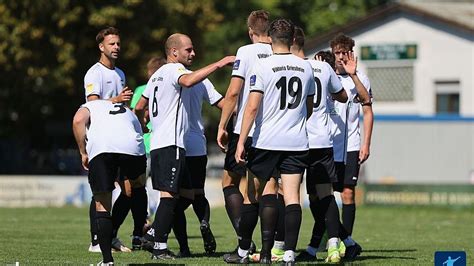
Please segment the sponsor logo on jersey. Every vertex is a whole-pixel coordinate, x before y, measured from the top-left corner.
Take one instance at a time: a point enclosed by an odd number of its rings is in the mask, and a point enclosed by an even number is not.
[[[240,60],[236,60],[233,65],[233,70],[238,70],[240,65]]]
[[[184,68],[178,68],[178,72],[181,74],[187,73],[187,70]]]
[[[86,87],[86,91],[87,93],[91,93],[93,90],[94,86],[91,82],[91,84],[87,84]]]
[[[252,75],[250,78],[250,86],[254,86],[256,82],[256,75]]]

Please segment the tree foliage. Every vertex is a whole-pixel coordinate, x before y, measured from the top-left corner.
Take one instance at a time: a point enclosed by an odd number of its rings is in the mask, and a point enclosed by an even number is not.
[[[0,149],[0,159],[7,159],[5,167],[0,167],[0,172],[41,172],[37,168],[50,169],[44,171],[64,172],[54,165],[37,164],[29,169],[19,169],[15,162],[20,158],[38,161],[39,154],[49,154],[50,150],[74,147],[70,123],[75,111],[84,101],[83,77],[89,67],[98,60],[99,53],[94,37],[100,29],[109,26],[116,26],[121,31],[122,52],[117,64],[126,73],[128,85],[133,88],[145,82],[145,64],[152,55],[163,55],[163,45],[166,37],[175,32],[181,32],[191,36],[197,55],[195,68],[203,66],[224,56],[235,53],[238,47],[249,42],[247,34],[246,19],[251,10],[262,9],[269,10],[272,18],[281,17],[290,18],[305,29],[307,36],[312,36],[365,14],[370,9],[387,1],[376,0],[319,0],[309,1],[299,0],[237,1],[199,0],[122,0],[118,1],[66,0],[43,1],[23,0],[12,1],[0,0]],[[225,93],[229,78],[230,69],[210,76],[220,92]],[[214,128],[218,116],[217,112],[206,109],[209,127]],[[10,153],[21,154],[16,157]]]

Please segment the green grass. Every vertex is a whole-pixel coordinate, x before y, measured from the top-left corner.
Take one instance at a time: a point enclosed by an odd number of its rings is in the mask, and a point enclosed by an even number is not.
[[[474,209],[453,209],[433,207],[375,207],[363,206],[357,209],[357,218],[353,237],[360,243],[364,250],[360,257],[350,264],[385,265],[433,265],[434,252],[440,250],[465,250],[467,255],[468,265],[472,265],[474,253]],[[102,259],[100,254],[87,252],[89,241],[88,209],[84,208],[65,207],[67,208],[26,208],[12,209],[0,208],[0,265],[20,263],[20,265],[84,265],[95,264]],[[212,209],[211,223],[217,242],[217,254],[213,257],[204,256],[198,223],[191,208],[187,212],[190,250],[197,256],[189,259],[177,259],[171,263],[191,265],[214,264],[223,264],[222,253],[235,249],[236,243],[235,236],[224,209]],[[114,259],[118,265],[134,264],[151,265],[150,255],[144,251],[129,253],[114,253]],[[304,209],[302,225],[297,249],[304,249],[309,240],[312,226],[312,220],[308,209]],[[125,243],[130,244],[129,234],[133,228],[130,214],[118,235]],[[171,250],[178,251],[176,240],[171,236],[168,242]],[[259,247],[260,239],[258,227],[253,237]]]

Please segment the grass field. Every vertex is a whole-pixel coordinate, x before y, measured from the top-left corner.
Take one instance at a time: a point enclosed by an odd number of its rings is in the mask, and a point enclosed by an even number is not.
[[[375,207],[363,206],[357,209],[357,218],[353,237],[360,243],[364,250],[360,257],[350,264],[359,265],[433,265],[434,251],[447,250],[466,250],[468,265],[473,265],[474,251],[474,209],[456,209],[425,207]],[[101,254],[87,252],[89,241],[88,209],[84,208],[65,207],[67,208],[50,208],[0,209],[0,265],[20,263],[20,265],[84,265],[95,264],[101,260]],[[212,209],[211,223],[217,242],[217,254],[212,257],[205,257],[197,221],[191,208],[187,212],[190,250],[196,256],[189,259],[178,259],[170,263],[192,265],[223,264],[222,256],[225,252],[235,249],[236,240],[224,208]],[[142,251],[130,253],[113,253],[116,265],[138,264],[143,265],[153,265],[149,253]],[[312,226],[309,209],[304,209],[302,227],[299,238],[298,249],[304,249],[309,240]],[[130,244],[129,234],[133,228],[130,214],[118,235],[124,243]],[[178,250],[176,241],[172,235],[169,240],[170,249],[174,251]],[[259,227],[253,237],[259,247],[260,241]],[[322,264],[323,255],[319,257],[318,264]]]

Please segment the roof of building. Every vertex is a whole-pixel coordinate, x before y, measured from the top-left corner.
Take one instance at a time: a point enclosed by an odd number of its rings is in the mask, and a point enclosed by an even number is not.
[[[440,22],[455,28],[469,34],[474,34],[474,3],[471,1],[428,1],[402,0],[398,2],[388,4],[370,11],[368,15],[348,23],[339,27],[334,28],[329,31],[309,40],[305,44],[305,48],[310,49],[322,44],[327,44],[337,33],[342,32],[348,33],[370,25],[379,20],[383,20],[392,15],[400,13],[405,13],[420,17],[423,19]]]

